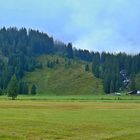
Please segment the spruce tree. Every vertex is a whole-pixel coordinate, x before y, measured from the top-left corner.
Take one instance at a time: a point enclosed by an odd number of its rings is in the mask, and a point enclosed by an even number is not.
[[[87,63],[85,66],[85,71],[88,72],[89,72],[89,65]]]
[[[113,93],[115,90],[114,84],[113,80],[111,80],[110,87],[110,93]]]
[[[109,74],[107,75],[106,75],[103,81],[103,85],[105,93],[108,93],[106,94],[110,93],[110,85],[111,79]]]
[[[68,43],[67,50],[67,57],[71,59],[73,58],[73,52],[72,43]]]
[[[13,101],[14,100],[15,100],[18,94],[18,83],[17,79],[15,75],[13,75],[9,83],[8,88],[8,97],[11,97]]]

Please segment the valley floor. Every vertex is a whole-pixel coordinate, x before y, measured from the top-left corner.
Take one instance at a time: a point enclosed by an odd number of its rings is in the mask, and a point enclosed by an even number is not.
[[[139,140],[140,136],[140,104],[135,102],[129,102],[129,100],[126,102],[112,102],[114,101],[108,102],[106,101],[104,102],[100,100],[94,101],[89,101],[73,100],[75,101],[69,100],[58,101],[54,100],[50,101],[51,100],[28,100],[24,98],[19,97],[20,100],[10,101],[12,100],[7,100],[3,97],[0,101],[0,139],[3,140],[58,140],[56,139],[65,140],[130,140],[134,139],[135,140]]]

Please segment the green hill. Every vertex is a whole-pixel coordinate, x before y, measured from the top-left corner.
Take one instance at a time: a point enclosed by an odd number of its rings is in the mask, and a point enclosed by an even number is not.
[[[54,94],[58,95],[67,94],[98,94],[103,93],[103,88],[105,93],[110,94],[108,93],[121,92],[118,90],[124,88],[121,75],[120,77],[120,72],[124,72],[129,73],[128,77],[129,77],[140,72],[140,67],[139,62],[140,58],[140,54],[134,55],[129,55],[125,53],[109,53],[103,52],[101,53],[87,50],[77,49],[73,47],[72,43],[65,43],[61,41],[57,40],[50,36],[46,33],[41,32],[37,30],[23,28],[19,29],[15,27],[7,28],[3,27],[0,31],[0,94],[4,94],[8,87],[11,78],[15,75],[19,82],[18,87],[20,94],[27,94],[28,87],[27,83],[21,82],[19,81],[28,81],[30,89],[33,84],[37,84],[38,94]],[[89,67],[86,63],[90,63],[90,68],[96,77],[96,79],[91,72],[89,72],[85,72],[85,64],[88,71]],[[41,64],[39,61],[43,63],[43,69]],[[48,56],[42,56],[46,54]],[[59,64],[57,60],[57,59],[59,59]],[[125,77],[126,81],[128,79]],[[71,59],[71,61],[68,60]]]
[[[99,94],[103,94],[103,90],[102,81],[94,77],[92,73],[90,72],[86,72],[85,69],[85,65],[86,63],[81,61],[75,60],[70,60],[62,57],[54,56],[44,56],[46,55],[39,57],[39,61],[42,62],[43,66],[43,68],[42,69],[38,69],[33,72],[27,72],[22,80],[22,81],[27,82],[29,85],[30,88],[32,84],[36,84],[37,88],[37,93],[39,94],[58,95],[84,95]],[[57,64],[54,65],[53,68],[48,68],[48,62],[50,62],[55,63],[53,62],[57,61]]]

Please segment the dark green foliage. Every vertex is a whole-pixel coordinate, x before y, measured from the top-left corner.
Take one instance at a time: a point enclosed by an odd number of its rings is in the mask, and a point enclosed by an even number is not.
[[[31,90],[31,95],[36,95],[36,87],[33,83]]]
[[[53,68],[57,65],[59,64],[59,59],[55,59],[57,60],[50,60],[52,61],[48,60],[47,63],[47,67],[49,68]]]
[[[74,57],[73,54],[73,52],[72,43],[68,43],[67,50],[67,57],[71,59]]]
[[[4,28],[0,29],[0,53],[1,51],[0,58],[0,88],[4,90],[5,89],[6,89],[10,79],[11,79],[12,75],[15,74],[18,80],[22,78],[23,77],[25,72],[31,72],[35,70],[35,68],[39,68],[40,69],[42,68],[42,64],[37,61],[37,56],[44,54],[53,54],[54,50],[54,43],[53,38],[50,37],[46,34],[42,33],[38,31],[32,30],[31,29],[28,31],[24,28],[19,29],[19,30],[16,28]]]
[[[3,95],[3,91],[4,90],[0,89],[0,96]]]
[[[107,93],[116,92],[120,90],[120,89],[124,89],[127,88],[127,85],[124,85],[123,81],[126,79],[120,75],[120,71],[125,70],[127,73],[128,77],[133,74],[134,75],[140,71],[140,54],[134,56],[128,55],[124,53],[120,53],[115,55],[113,54],[103,52],[101,55],[101,58],[99,54],[95,54],[93,58],[92,70],[95,76],[103,79],[104,87],[104,91]],[[133,81],[131,82],[134,83],[132,78],[129,79]],[[134,84],[132,84],[133,86],[133,90],[134,88]]]
[[[85,71],[88,72],[89,72],[90,68],[89,70],[89,65],[87,63],[85,66]]]
[[[71,64],[71,62],[72,61],[68,60],[68,64],[66,65],[70,66]]]
[[[131,81],[130,88],[130,90],[135,91],[136,89],[136,85],[134,77],[133,77]]]
[[[22,82],[20,83],[19,84],[19,89],[18,90],[19,94],[21,94],[28,95],[29,91],[29,89],[27,83]]]
[[[67,49],[66,44],[60,41],[56,40],[54,42],[54,50],[55,54],[62,56],[67,56]]]
[[[59,59],[56,59],[56,62],[54,63],[59,64]]]
[[[93,59],[92,67],[92,71],[98,79],[100,76],[100,54],[99,53],[95,53]]]
[[[53,61],[48,61],[47,64],[48,68],[54,68],[55,64],[55,62]]]
[[[111,80],[110,87],[110,93],[116,92],[115,91],[115,87],[114,82],[115,81]]]
[[[99,78],[100,74],[99,68],[101,66],[96,64],[97,63],[92,63],[92,71],[97,78]]]
[[[84,50],[78,49],[80,50],[75,49],[74,52],[75,57],[80,59],[83,60],[90,62],[93,60],[94,53],[92,52],[87,51],[89,50]]]
[[[67,59],[65,59],[65,68],[70,68],[70,67],[72,64],[71,60]]]
[[[110,88],[111,78],[109,74],[107,74],[104,79],[103,81],[104,83],[103,84],[104,90],[106,93],[110,93]]]
[[[40,31],[29,30],[29,45],[31,48],[30,53],[34,55],[46,54],[50,54],[53,53],[54,49],[53,51],[54,47],[54,43],[53,38],[50,37],[46,34],[38,32]]]
[[[16,96],[17,98],[18,92],[18,82],[16,76],[17,75],[13,75],[9,83],[8,88],[8,97],[12,97],[12,100],[15,100]]]
[[[120,86],[119,85],[119,81],[117,79],[115,82],[115,86],[114,91],[119,91]]]
[[[43,67],[42,63],[38,62],[37,64],[36,62],[36,68],[40,69],[44,68]]]

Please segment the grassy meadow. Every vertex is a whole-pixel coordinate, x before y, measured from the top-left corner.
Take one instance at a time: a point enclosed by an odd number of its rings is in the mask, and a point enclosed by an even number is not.
[[[91,67],[89,72],[85,72],[85,62],[75,60],[71,60],[69,65],[69,61],[62,57],[55,56],[43,56],[39,58],[39,61],[43,62],[43,69],[37,69],[33,72],[29,72],[23,77],[22,81],[28,83],[30,89],[33,83],[37,86],[37,96],[25,95],[19,95],[15,101],[10,100],[7,96],[0,96],[0,140],[133,140],[139,140],[140,134],[140,96],[128,96],[124,95],[122,96],[104,95],[102,81],[94,76],[91,72]],[[47,62],[57,60],[55,59],[59,59],[59,64],[52,69],[47,67]]]
[[[19,96],[17,100],[13,101],[9,100],[5,96],[1,97],[0,102],[0,140],[59,140],[57,139],[64,140],[123,140],[139,140],[140,134],[140,108],[139,97],[131,97],[127,96],[119,97],[123,99],[117,99],[118,97],[109,96],[105,96],[93,96],[91,99],[91,96],[60,96],[62,97],[56,96],[41,96]]]

